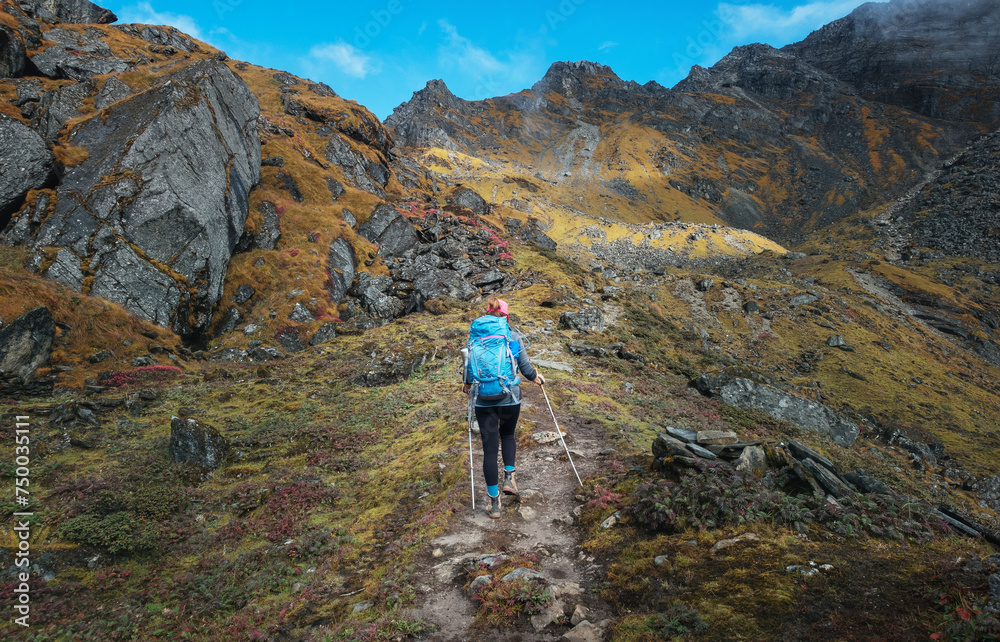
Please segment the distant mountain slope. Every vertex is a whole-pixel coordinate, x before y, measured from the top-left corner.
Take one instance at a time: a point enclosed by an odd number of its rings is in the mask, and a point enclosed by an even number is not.
[[[971,148],[946,167],[937,179],[925,187],[899,211],[898,221],[911,232],[913,246],[929,248],[955,256],[971,256],[995,263],[1000,261],[1000,220],[997,213],[1000,208],[1000,133],[993,133],[976,142]]]
[[[894,0],[887,3],[868,3],[859,7],[848,16],[823,27],[800,42],[787,46],[783,50],[855,87],[865,98],[901,107],[934,118],[975,121],[996,126],[1000,120],[1000,4],[992,0],[951,1],[927,0]]]
[[[534,88],[513,95],[473,102],[457,99],[441,81],[433,81],[385,120],[402,155],[419,155],[421,149],[439,148],[501,163],[505,171],[515,171],[544,180],[541,197],[592,216],[633,222],[683,220],[726,224],[761,232],[783,241],[798,241],[804,233],[879,201],[913,183],[942,156],[952,153],[976,128],[968,125],[931,120],[910,112],[863,100],[853,88],[787,54],[762,45],[739,48],[710,70],[698,69],[674,90],[622,81],[609,68],[591,63],[556,63]]]
[[[482,101],[465,101],[453,95],[441,80],[431,81],[385,120],[403,156],[437,148],[501,163],[506,171],[518,171],[547,181],[534,200],[545,199],[590,215],[632,222],[680,220],[723,223],[752,229],[787,243],[854,212],[894,199],[998,120],[997,71],[1000,66],[1000,36],[995,36],[1000,13],[995,2],[935,3],[915,1],[868,5],[780,51],[762,44],[738,47],[710,69],[696,68],[671,91],[653,82],[642,85],[620,79],[609,67],[591,62],[555,63],[532,89]]]

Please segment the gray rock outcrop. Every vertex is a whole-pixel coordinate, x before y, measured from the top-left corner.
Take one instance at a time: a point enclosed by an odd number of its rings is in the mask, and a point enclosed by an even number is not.
[[[24,43],[19,33],[15,30],[0,24],[0,78],[16,78],[22,75],[25,67],[26,57],[26,51]]]
[[[175,463],[189,465],[203,473],[216,469],[224,462],[229,452],[228,442],[216,429],[209,425],[201,424],[193,418],[184,419],[172,416],[169,450],[172,459]]]
[[[53,341],[55,336],[56,326],[49,310],[45,307],[39,307],[23,315],[10,324],[0,329],[0,373],[14,375],[24,381],[30,380],[38,369],[48,362]]]
[[[790,421],[804,428],[828,435],[839,445],[846,447],[854,443],[859,434],[858,426],[821,403],[804,398],[766,384],[756,382],[748,378],[724,374],[716,376],[702,375],[691,383],[704,395],[719,397],[723,402],[737,407],[759,409],[780,420]]]
[[[120,102],[101,118],[88,119],[68,133],[72,144],[88,150],[88,159],[68,169],[56,192],[51,213],[22,211],[5,233],[4,242],[37,248],[61,246],[60,280],[75,289],[119,303],[138,316],[188,336],[207,329],[214,305],[220,298],[229,261],[241,237],[248,213],[250,189],[260,181],[260,143],[255,126],[260,106],[243,81],[217,61],[202,61],[176,71],[144,92]]]
[[[602,310],[597,307],[589,307],[577,312],[564,312],[560,317],[560,326],[581,332],[590,332],[599,333],[604,331],[604,315]]]
[[[489,210],[489,206],[483,198],[476,192],[470,188],[460,187],[448,199],[449,202],[461,208],[467,209],[478,215],[485,215]]]
[[[328,256],[329,282],[330,299],[335,303],[341,302],[351,286],[355,276],[355,259],[353,250],[350,244],[343,238],[338,238],[331,243]]]
[[[20,0],[17,4],[31,17],[43,20],[73,24],[110,24],[117,21],[117,16],[112,12],[86,0]]]
[[[355,149],[347,139],[335,132],[330,138],[325,151],[325,156],[328,161],[338,166],[343,170],[345,178],[355,187],[385,199],[384,187],[388,184],[389,173],[388,168],[379,163],[373,163],[365,154]]]
[[[53,177],[54,159],[41,137],[33,130],[10,117],[0,114],[0,227],[5,224],[13,212],[19,209],[28,191],[45,186]]]
[[[131,62],[115,55],[112,50],[101,38],[103,32],[89,33],[56,28],[44,33],[44,38],[51,43],[43,50],[28,57],[34,66],[46,76],[55,79],[87,80],[95,76],[122,72],[127,70],[132,66]]]
[[[358,233],[373,243],[379,246],[379,255],[384,256],[396,256],[412,248],[418,241],[416,230],[411,223],[407,220],[394,208],[386,204],[379,204],[369,218],[358,227]]]
[[[981,501],[994,510],[1000,510],[1000,475],[996,475],[988,478],[983,479],[975,484],[974,489],[978,494]]]

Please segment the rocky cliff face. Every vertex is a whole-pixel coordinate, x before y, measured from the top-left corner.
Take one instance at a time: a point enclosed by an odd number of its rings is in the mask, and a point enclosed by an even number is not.
[[[929,0],[893,0],[887,3],[866,3],[844,18],[833,22],[816,31],[801,42],[787,46],[783,50],[853,86],[866,98],[900,107],[934,118],[988,123],[993,126],[1000,122],[1000,60],[1000,5],[991,0],[974,0],[966,2],[941,2]]]
[[[259,105],[245,84],[222,63],[211,58],[169,66],[145,86],[119,76],[141,64],[120,56],[106,41],[117,33],[92,26],[73,28],[65,23],[109,21],[114,15],[86,3],[51,2],[28,5],[21,21],[37,18],[59,23],[39,30],[41,44],[28,52],[28,62],[44,76],[16,81],[18,100],[26,124],[5,116],[0,123],[0,144],[18,172],[5,173],[0,212],[11,218],[2,238],[8,244],[34,248],[33,267],[43,274],[74,289],[120,303],[135,314],[188,336],[206,329],[222,292],[229,261],[243,233],[249,210],[249,192],[260,180]],[[135,42],[145,46],[171,32],[146,29],[135,34]],[[54,163],[50,148],[62,149],[58,185],[53,187]],[[191,51],[198,47],[186,38],[174,37],[174,44]],[[46,78],[74,81],[50,90]],[[83,111],[91,100],[97,110]]]

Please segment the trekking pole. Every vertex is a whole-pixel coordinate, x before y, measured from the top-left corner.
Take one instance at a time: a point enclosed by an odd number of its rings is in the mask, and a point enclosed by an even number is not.
[[[478,388],[474,386],[474,390],[470,391],[468,409],[468,430],[469,448],[470,470],[470,482],[472,501],[472,509],[475,510],[474,472],[472,435],[473,413],[476,393]]]
[[[577,479],[582,489],[583,485],[578,472],[573,461],[568,448],[563,438],[563,434],[558,424],[550,402],[543,384],[539,387],[541,388],[554,423],[561,442],[566,452],[569,462],[570,462]]]

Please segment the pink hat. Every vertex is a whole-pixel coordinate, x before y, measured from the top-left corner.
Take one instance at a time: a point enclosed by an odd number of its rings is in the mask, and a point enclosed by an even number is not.
[[[502,317],[507,317],[509,313],[508,303],[503,300],[497,299],[498,303],[498,308],[488,308],[487,312],[492,313],[499,312]]]

